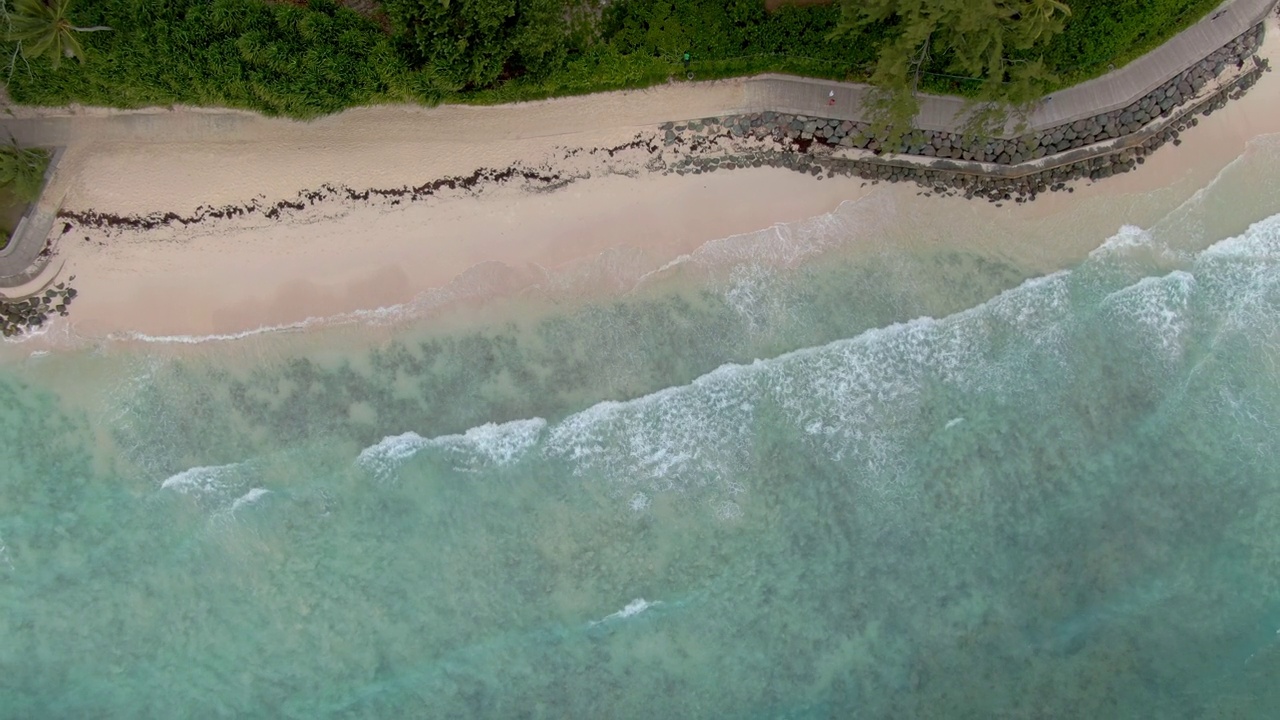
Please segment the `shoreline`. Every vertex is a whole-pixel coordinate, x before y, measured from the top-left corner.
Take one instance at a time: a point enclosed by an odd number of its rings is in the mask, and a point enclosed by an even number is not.
[[[563,155],[532,164],[518,159],[502,167],[478,167],[465,174],[442,175],[417,185],[354,187],[326,182],[297,191],[293,198],[199,206],[187,214],[173,210],[123,214],[95,209],[61,210],[57,216],[64,235],[81,226],[110,231],[116,229],[153,230],[170,224],[183,226],[257,213],[270,220],[326,202],[417,202],[448,190],[473,190],[518,179],[531,191],[553,190],[591,175],[566,169],[566,160],[581,153],[614,156],[631,150],[648,152],[642,171],[634,164],[621,171],[697,174],[713,170],[768,166],[831,177],[837,174],[856,175],[864,180],[910,181],[949,195],[958,190],[994,201],[1031,201],[1040,193],[1063,190],[1071,180],[1096,180],[1133,169],[1166,143],[1180,144],[1180,133],[1199,124],[1198,115],[1207,116],[1242,97],[1269,68],[1269,62],[1254,55],[1261,42],[1265,24],[1261,22],[1200,63],[1125,108],[1093,118],[1005,140],[966,138],[954,133],[914,131],[892,150],[869,138],[864,123],[767,111],[667,122],[612,146],[563,148]]]
[[[217,144],[183,141],[144,144],[124,141],[72,144],[51,185],[64,201],[54,233],[66,275],[76,275],[79,297],[69,318],[54,318],[52,331],[22,341],[41,347],[66,347],[139,336],[229,336],[409,303],[482,267],[505,269],[494,293],[516,293],[609,252],[629,258],[610,293],[713,240],[832,212],[842,203],[878,194],[930,227],[955,228],[956,218],[994,228],[1018,227],[1030,233],[1023,246],[1049,237],[1035,228],[1072,228],[1051,255],[1059,265],[1084,254],[1121,224],[1155,221],[1157,209],[1124,217],[1099,216],[1098,203],[1124,204],[1177,182],[1203,183],[1242,152],[1248,139],[1280,129],[1280,87],[1265,75],[1251,92],[1228,103],[1180,139],[1168,128],[1171,147],[1129,161],[1127,174],[1099,184],[1077,175],[1034,203],[966,203],[959,188],[926,182],[877,184],[881,177],[861,173],[840,143],[820,144],[821,154],[778,153],[796,139],[761,133],[708,130],[701,122],[687,142],[673,142],[674,124],[549,134],[566,113],[519,117],[505,108],[493,113],[485,128],[400,145],[395,139],[412,133],[416,114],[386,107],[301,127],[287,139],[276,122],[262,122],[257,141]],[[672,117],[691,102],[682,87],[667,102],[661,93],[646,93],[644,113],[653,114],[669,103]],[[568,111],[578,127],[591,126],[588,103],[573,102]],[[1272,17],[1261,56],[1275,56],[1279,34]],[[331,146],[344,124],[364,130],[342,146]],[[1034,253],[1012,241],[989,251],[1031,257]],[[732,105],[738,89],[724,82],[716,102]],[[596,111],[617,113],[616,98]],[[441,115],[468,118],[475,113],[447,111]],[[844,166],[821,166],[822,159],[846,162]]]

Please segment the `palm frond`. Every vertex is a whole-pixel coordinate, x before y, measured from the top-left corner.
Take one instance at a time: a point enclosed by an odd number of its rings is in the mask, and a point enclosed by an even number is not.
[[[110,29],[105,27],[81,28],[72,25],[69,18],[70,0],[13,0],[13,8],[7,12],[8,28],[6,40],[18,43],[24,57],[29,58],[47,57],[53,67],[57,69],[63,57],[73,57],[82,63],[86,59],[83,47],[76,36],[77,32]]]

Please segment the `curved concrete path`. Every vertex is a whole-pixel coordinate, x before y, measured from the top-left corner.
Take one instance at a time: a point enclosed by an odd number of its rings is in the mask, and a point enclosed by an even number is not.
[[[26,284],[39,274],[43,268],[43,264],[37,262],[56,219],[55,214],[56,210],[40,208],[27,216],[22,226],[16,230],[9,244],[0,253],[0,296],[11,293],[13,289]]]
[[[45,246],[45,242],[56,220],[57,203],[43,192],[35,204],[26,212],[15,229],[10,241],[0,252],[0,296],[19,297],[13,290],[29,283],[44,270],[47,260],[40,262],[40,255]],[[54,151],[46,171],[44,186],[48,187],[64,149],[60,147]]]
[[[1027,130],[1034,131],[1065,124],[1125,107],[1192,66],[1263,20],[1275,7],[1277,0],[1227,0],[1213,12],[1164,44],[1121,68],[1094,79],[1054,93],[1029,115]],[[835,82],[769,74],[753,77],[746,82],[747,102],[752,111],[774,111],[854,121],[863,120],[861,100],[869,88],[863,84]],[[920,114],[914,119],[917,128],[933,131],[953,131],[959,128],[965,101],[960,97],[928,95],[922,98]],[[836,90],[836,105],[829,105],[828,92]],[[1008,138],[1016,134],[1011,124],[1005,129]]]

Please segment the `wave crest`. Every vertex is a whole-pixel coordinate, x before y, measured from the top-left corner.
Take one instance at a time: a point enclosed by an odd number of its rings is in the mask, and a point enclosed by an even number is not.
[[[501,467],[513,464],[537,443],[546,423],[542,418],[535,418],[498,424],[490,423],[469,429],[463,433],[426,439],[413,431],[386,437],[374,445],[362,450],[355,463],[383,480],[391,477],[405,461],[425,449],[432,448],[441,450],[449,457],[455,470],[466,472],[478,472],[486,468]]]

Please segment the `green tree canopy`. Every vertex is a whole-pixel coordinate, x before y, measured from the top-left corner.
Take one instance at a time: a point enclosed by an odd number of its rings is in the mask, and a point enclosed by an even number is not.
[[[5,19],[8,25],[7,40],[18,43],[25,58],[48,57],[56,70],[63,57],[75,57],[78,61],[84,62],[84,50],[75,34],[82,32],[92,32],[112,29],[104,26],[78,27],[72,24],[69,17],[70,0],[13,0],[13,9],[5,9]]]
[[[922,74],[932,68],[981,80],[977,101],[985,106],[972,116],[982,126],[996,121],[1001,115],[995,108],[1024,105],[1038,98],[1053,79],[1042,62],[1026,53],[1060,32],[1071,8],[1059,0],[843,0],[841,21],[836,31],[837,37],[874,26],[886,28],[889,37],[883,44],[870,80],[878,89],[870,99],[872,131],[896,143],[909,128],[920,107],[915,94]]]
[[[564,58],[568,33],[565,4],[559,0],[385,0],[384,6],[408,53],[446,83],[460,89],[489,87],[502,78],[528,73],[537,76],[558,68]]]

